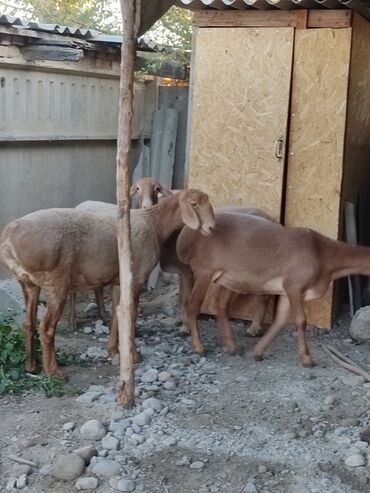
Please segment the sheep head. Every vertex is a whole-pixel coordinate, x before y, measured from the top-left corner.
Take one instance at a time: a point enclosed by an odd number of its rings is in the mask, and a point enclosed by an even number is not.
[[[179,193],[179,203],[183,221],[185,225],[194,230],[198,230],[205,236],[210,236],[215,226],[215,219],[212,207],[209,200],[208,195],[196,189],[186,189]]]
[[[138,198],[138,207],[144,209],[152,206],[158,203],[159,195],[167,196],[172,195],[172,192],[165,187],[159,182],[152,178],[145,177],[140,179],[131,187],[130,192],[131,197],[137,194]]]

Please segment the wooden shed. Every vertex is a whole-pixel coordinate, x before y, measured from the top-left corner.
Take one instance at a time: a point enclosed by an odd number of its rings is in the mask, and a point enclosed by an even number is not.
[[[343,3],[332,1],[319,4],[337,8],[317,9],[318,2],[308,0],[298,4],[317,7],[313,9],[280,10],[296,4],[288,0],[267,3],[263,0],[255,2],[220,0],[182,0],[178,3],[195,8],[188,160],[188,178],[190,186],[196,186],[207,192],[215,206],[231,204],[259,207],[287,225],[310,227],[334,239],[342,237],[342,211],[345,200],[356,201],[360,186],[370,181],[370,24],[362,14],[342,7]],[[335,297],[332,289],[324,299],[307,304],[309,323],[325,328],[331,326]],[[239,297],[231,315],[249,319],[250,308],[245,298]],[[203,310],[213,313],[212,295]],[[275,10],[254,10],[249,7],[259,4]],[[367,9],[358,1],[360,13],[368,15]],[[232,4],[242,10],[226,10]]]

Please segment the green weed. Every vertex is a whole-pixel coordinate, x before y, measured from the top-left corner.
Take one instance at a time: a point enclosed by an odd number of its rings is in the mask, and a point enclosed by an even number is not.
[[[23,330],[15,327],[14,317],[10,316],[5,316],[0,314],[0,395],[7,394],[20,394],[27,390],[34,389],[42,391],[46,397],[57,396],[63,395],[63,380],[57,377],[37,376],[28,376],[25,372],[24,364],[26,359],[25,343]],[[35,343],[35,352],[37,361],[41,362],[41,346],[37,337]]]

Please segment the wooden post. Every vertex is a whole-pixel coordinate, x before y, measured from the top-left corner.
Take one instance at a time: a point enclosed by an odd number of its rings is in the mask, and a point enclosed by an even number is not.
[[[134,364],[133,357],[135,340],[132,262],[132,253],[130,223],[130,167],[132,128],[134,71],[136,48],[136,39],[140,24],[140,0],[121,0],[121,8],[123,24],[123,36],[121,50],[120,88],[117,156],[117,173],[116,177],[118,214],[117,223],[117,231],[119,262],[120,292],[120,301],[117,307],[117,315],[119,339],[120,365],[120,377],[117,390],[117,401],[119,405],[132,406],[134,401]]]

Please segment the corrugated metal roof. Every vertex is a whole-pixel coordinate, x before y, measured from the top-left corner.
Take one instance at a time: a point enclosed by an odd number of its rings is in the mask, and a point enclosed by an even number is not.
[[[110,35],[100,34],[96,31],[91,29],[85,29],[73,27],[63,26],[56,24],[41,23],[33,21],[25,21],[18,17],[9,16],[0,13],[0,25],[22,29],[30,30],[55,34],[71,37],[76,37],[91,42],[112,44],[115,45],[120,45],[122,41],[122,37],[119,35]],[[152,41],[144,36],[138,39],[138,49],[142,51],[163,51],[164,47]]]
[[[211,9],[221,10],[228,9],[237,9],[241,10],[254,9],[259,9],[263,10],[272,9],[278,9],[287,10],[297,8],[317,9],[324,8],[332,9],[345,8],[349,8],[357,11],[367,18],[370,18],[370,8],[368,0],[175,0],[174,4],[181,7],[185,7],[192,10]]]

